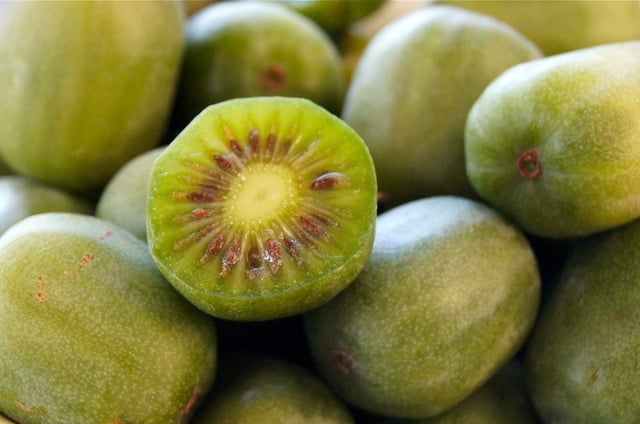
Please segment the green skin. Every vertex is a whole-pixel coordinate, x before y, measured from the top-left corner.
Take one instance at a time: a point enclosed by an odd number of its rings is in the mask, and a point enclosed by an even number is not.
[[[205,9],[189,20],[186,29],[186,51],[177,95],[176,122],[183,126],[202,110],[211,104],[239,97],[268,96],[274,95],[307,98],[335,113],[339,111],[342,104],[345,87],[345,81],[339,52],[327,35],[309,19],[282,5],[271,2],[222,2]]]
[[[515,221],[525,231],[538,236],[553,238],[578,237],[609,229],[640,216],[640,122],[637,118],[640,114],[640,41],[589,48],[546,58],[513,67],[493,81],[474,105],[468,117],[465,135],[466,168],[470,181],[481,197]]]
[[[95,215],[99,218],[110,221],[129,231],[137,237],[146,241],[146,206],[148,187],[152,164],[164,149],[163,145],[135,157],[128,162],[114,175],[100,195],[96,206]]]
[[[640,222],[634,222],[583,240],[577,244],[547,302],[541,310],[526,352],[526,375],[532,399],[541,417],[545,422],[594,424],[599,423],[615,423],[626,424],[637,423],[640,416],[640,381],[636,378],[640,340],[637,336],[640,320],[637,305],[640,292]]]
[[[485,384],[459,403],[441,414],[431,418],[411,420],[387,418],[376,420],[371,424],[516,424],[535,424],[539,423],[526,391],[525,382],[521,364],[515,361],[511,361],[504,366]]]
[[[14,173],[13,172],[8,166],[4,160],[5,159],[0,158],[0,176],[3,175],[11,175]]]
[[[640,39],[640,8],[637,1],[534,1],[432,0],[434,4],[455,6],[491,16],[507,23],[514,27],[541,48],[545,55],[552,55],[597,45]]]
[[[481,386],[521,347],[533,324],[539,303],[540,282],[534,254],[521,232],[485,205],[467,199],[449,196],[436,196],[407,203],[379,215],[373,251],[365,268],[351,285],[328,303],[304,315],[311,353],[321,375],[344,400],[361,409],[384,416],[403,418],[425,418],[437,415],[452,407]]]
[[[92,215],[95,207],[87,200],[69,192],[52,187],[26,177],[17,175],[8,176],[0,176],[0,234],[22,219],[35,214],[46,212],[71,212]]]
[[[10,418],[21,423],[43,424],[130,423],[187,423],[197,404],[211,386],[216,368],[217,346],[214,322],[178,294],[157,270],[143,242],[111,223],[86,215],[63,213],[45,213],[26,218],[6,232],[0,240],[0,314],[0,410]]]
[[[64,189],[85,192],[100,189],[125,162],[159,143],[166,125],[183,52],[183,11],[178,0],[156,2],[9,2],[3,12],[0,28],[0,92],[4,93],[0,107],[0,153],[10,167],[16,171]]]
[[[228,356],[221,355],[220,372],[216,378],[216,382],[209,395],[204,401],[193,420],[192,424],[236,424],[240,423],[263,424],[355,424],[351,414],[344,403],[316,376],[304,368],[277,358],[254,353],[242,352],[225,352]]]
[[[377,202],[377,188],[373,163],[362,139],[342,121],[319,106],[306,99],[284,97],[260,97],[228,100],[208,107],[191,122],[155,161],[151,173],[147,207],[147,239],[151,253],[163,274],[188,299],[201,309],[219,318],[248,321],[274,319],[299,314],[326,302],[353,281],[366,262],[373,242]],[[341,175],[334,187],[310,189],[320,175]],[[317,234],[301,224],[305,217],[315,221]],[[271,133],[278,144],[273,149],[276,159],[269,153],[268,140]],[[300,261],[286,249],[287,239],[294,243]],[[255,129],[259,142],[252,148],[248,136]],[[231,147],[234,142],[243,153],[241,158]],[[327,223],[311,218],[313,214],[323,215]],[[276,247],[267,249],[270,242]]]
[[[374,159],[380,190],[388,195],[390,205],[396,205],[429,195],[449,194],[473,197],[474,193],[466,177],[464,151],[464,127],[468,111],[482,91],[496,76],[513,65],[541,57],[538,48],[512,28],[494,19],[457,8],[442,6],[431,6],[419,9],[388,24],[370,40],[355,69],[346,96],[341,117],[365,139]]]
[[[317,23],[321,27],[330,34],[337,34],[351,24],[372,14],[386,1],[384,0],[335,0],[331,1],[321,0],[279,0],[279,1]]]

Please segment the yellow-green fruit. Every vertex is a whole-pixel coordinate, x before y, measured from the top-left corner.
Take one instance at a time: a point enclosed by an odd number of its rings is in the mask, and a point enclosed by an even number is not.
[[[488,202],[518,223],[525,231],[542,237],[563,238],[584,236],[620,225],[640,216],[640,91],[640,40],[593,47],[548,57],[515,66],[503,73],[489,85],[471,109],[466,123],[465,150],[467,172],[476,192]]]
[[[511,25],[538,45],[546,55],[550,55],[602,44],[640,39],[640,2],[636,0],[610,1],[577,0],[567,1],[509,1],[477,0],[434,0],[434,4],[441,4],[457,6],[494,17]]]
[[[442,6],[428,6],[414,11],[390,23],[374,36],[365,49],[354,72],[346,97],[342,113],[343,119],[359,133],[368,145],[375,163],[380,191],[390,195],[390,203],[396,205],[406,201],[436,194],[473,195],[465,172],[464,151],[464,125],[469,109],[485,87],[499,74],[513,65],[540,57],[538,48],[514,29],[494,19],[458,8]]]
[[[537,313],[540,287],[538,267],[532,249],[520,231],[487,206],[471,200],[452,196],[437,196],[406,203],[379,215],[373,250],[366,267],[353,283],[328,303],[303,315],[311,352],[319,372],[338,394],[349,403],[370,413],[399,418],[426,418],[442,413],[464,399],[481,386],[516,353],[528,335]]]
[[[446,411],[434,417],[413,420],[405,419],[383,418],[371,424],[535,424],[539,423],[528,396],[522,367],[519,361],[514,360],[509,362],[494,374],[490,380],[462,401]]]
[[[0,242],[0,379],[0,411],[19,423],[31,424],[144,423],[186,423],[192,415],[195,407],[211,386],[216,367],[217,343],[213,320],[195,308],[176,292],[155,267],[144,242],[115,225],[91,216],[65,213],[46,213],[25,218],[2,235]]]
[[[227,351],[221,356],[220,370],[210,394],[205,400],[193,420],[194,424],[354,424],[351,414],[344,403],[315,375],[298,365],[278,358],[256,353]]]
[[[373,13],[385,3],[385,0],[334,0],[330,1],[322,0],[277,0],[313,21],[330,34],[336,33],[344,29],[354,22],[364,18]]]
[[[127,230],[142,240],[146,240],[146,230],[147,212],[146,208],[148,189],[152,166],[155,160],[164,150],[166,146],[160,146],[135,157],[122,166],[106,185],[99,198],[96,206],[95,215],[100,218],[110,221]]]
[[[95,212],[93,205],[87,200],[71,193],[39,182],[21,175],[0,176],[0,234],[4,233],[10,227],[26,217],[40,213],[49,212],[71,212],[91,215]]]
[[[68,190],[87,191],[101,188],[126,161],[156,145],[160,141],[171,104],[183,49],[183,14],[180,2],[176,1],[98,1],[58,2],[18,1],[8,2],[0,18],[0,90],[2,97],[0,104],[0,153],[10,167],[17,172]]]
[[[234,1],[216,3],[198,12],[189,19],[186,29],[186,51],[178,88],[175,110],[175,120],[178,127],[186,125],[200,112],[211,104],[240,97],[271,96],[304,97],[336,113],[341,107],[345,89],[345,84],[339,52],[326,33],[310,19],[278,3],[267,2]]]
[[[534,327],[526,354],[526,376],[533,402],[542,420],[551,423],[579,423],[590,424],[609,423],[628,424],[637,423],[640,416],[640,381],[637,377],[638,365],[640,314],[638,303],[640,296],[640,221],[636,221],[582,240],[576,245],[545,306],[541,309],[539,319]]]

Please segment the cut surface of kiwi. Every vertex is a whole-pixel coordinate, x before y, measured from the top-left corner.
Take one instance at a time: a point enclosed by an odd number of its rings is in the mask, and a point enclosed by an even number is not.
[[[372,159],[362,139],[344,122],[323,108],[305,98],[275,97],[238,98],[211,105],[194,118],[155,161],[151,172],[147,205],[147,238],[151,253],[163,274],[185,297],[202,310],[220,318],[244,321],[257,321],[296,315],[325,303],[348,285],[362,269],[371,251],[376,217],[377,187]]]

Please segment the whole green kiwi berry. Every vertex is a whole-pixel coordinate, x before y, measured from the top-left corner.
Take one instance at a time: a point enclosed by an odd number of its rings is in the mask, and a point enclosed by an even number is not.
[[[525,351],[526,378],[533,403],[543,422],[574,423],[636,423],[640,414],[640,382],[636,377],[640,344],[637,329],[640,324],[640,313],[637,306],[640,295],[640,221],[635,221],[580,240],[575,245],[558,279],[541,310]]]
[[[361,135],[367,144],[374,160],[380,191],[386,195],[388,207],[431,195],[457,195],[467,197],[477,197],[466,175],[464,149],[464,131],[467,114],[486,86],[503,71],[516,64],[539,58],[542,54],[533,43],[513,28],[495,19],[459,8],[443,6],[430,6],[417,9],[391,22],[374,35],[364,49],[352,76],[346,95],[341,117]]]
[[[484,384],[519,351],[533,326],[539,304],[540,281],[535,255],[521,231],[492,209],[479,202],[452,196],[435,196],[406,203],[382,213],[378,218],[373,250],[365,267],[352,284],[327,303],[304,314],[306,330],[312,356],[320,374],[342,399],[351,405],[374,414],[397,418],[423,419],[443,413],[460,402]]]
[[[175,125],[181,128],[202,110],[211,104],[240,97],[271,96],[304,97],[335,113],[340,110],[346,85],[338,49],[318,25],[304,16],[280,4],[272,2],[250,2],[236,1],[216,3],[198,12],[188,20],[186,30],[186,50],[177,95],[174,117]]]
[[[186,423],[212,384],[217,365],[217,343],[214,321],[178,294],[157,269],[144,242],[114,224],[92,216],[74,213],[51,212],[27,217],[12,227],[0,237],[0,379],[0,411],[19,423],[48,424],[127,423]]]
[[[465,162],[470,182],[479,196],[511,219],[526,232],[540,237],[561,239],[581,237],[610,229],[640,217],[640,122],[637,118],[640,113],[640,40],[597,46],[546,57],[514,66],[493,80],[474,104],[467,118],[465,132]]]
[[[0,90],[3,99],[0,105],[0,155],[15,172],[70,191],[93,192],[100,190],[125,162],[159,143],[167,124],[184,47],[183,11],[179,0],[162,1],[130,1],[8,2],[0,15]]]
[[[307,424],[355,424],[352,415],[343,401],[334,394],[318,376],[297,364],[275,357],[259,353],[243,351],[223,351],[220,357],[220,369],[210,393],[199,408],[192,424],[236,424],[240,423],[263,424]]]

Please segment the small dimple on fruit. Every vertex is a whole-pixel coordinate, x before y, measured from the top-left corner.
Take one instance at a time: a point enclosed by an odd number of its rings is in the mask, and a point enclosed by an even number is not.
[[[286,74],[282,67],[275,64],[268,65],[262,72],[260,80],[263,88],[267,91],[274,92],[278,92],[285,88],[286,84]]]
[[[345,349],[340,348],[332,351],[331,354],[331,360],[334,365],[340,373],[347,376],[352,374],[356,367],[356,363],[352,355]]]
[[[520,154],[516,161],[516,166],[519,172],[520,176],[526,179],[535,179],[539,177],[542,173],[542,166],[540,162],[538,149],[534,148],[526,150]]]
[[[44,285],[44,279],[42,276],[38,276],[37,279],[37,287],[35,295],[36,299],[41,303],[45,303],[47,300],[47,298],[43,291]]]

